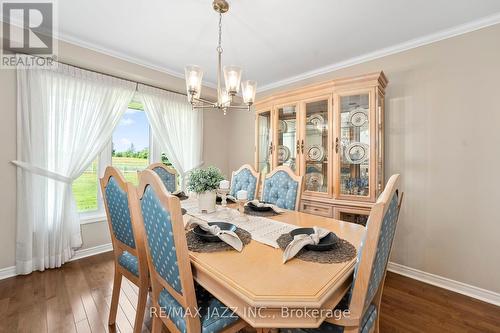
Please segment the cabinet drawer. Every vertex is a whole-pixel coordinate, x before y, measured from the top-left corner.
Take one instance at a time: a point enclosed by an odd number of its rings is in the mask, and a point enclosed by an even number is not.
[[[301,210],[302,212],[320,216],[331,217],[333,216],[333,207],[329,205],[325,204],[318,203],[312,202],[302,202],[301,205]]]

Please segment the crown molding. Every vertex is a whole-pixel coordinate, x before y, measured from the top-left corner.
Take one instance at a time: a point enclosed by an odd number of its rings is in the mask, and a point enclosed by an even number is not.
[[[149,62],[139,58],[130,56],[125,54],[121,52],[115,51],[105,47],[92,43],[83,40],[76,37],[65,34],[58,33],[55,38],[61,41],[81,47],[115,58],[148,68],[149,69],[164,73],[179,79],[183,80],[185,79],[185,75],[172,69]],[[216,88],[216,84],[211,82],[204,82],[203,87]]]
[[[291,84],[320,75],[331,73],[337,70],[349,67],[387,56],[399,53],[422,46],[430,44],[457,36],[461,35],[495,25],[500,23],[500,12],[492,15],[470,22],[434,33],[385,48],[381,49],[342,61],[280,80],[262,86],[256,90],[259,93]]]

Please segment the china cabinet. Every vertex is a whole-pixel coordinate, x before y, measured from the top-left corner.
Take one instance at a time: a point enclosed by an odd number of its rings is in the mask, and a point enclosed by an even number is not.
[[[384,97],[387,80],[383,72],[379,72],[360,76],[329,81],[279,93],[262,99],[255,104],[256,114],[256,133],[255,168],[264,175],[277,166],[287,165],[298,175],[302,175],[304,179],[302,198],[300,206],[302,211],[365,225],[371,208],[384,186]]]

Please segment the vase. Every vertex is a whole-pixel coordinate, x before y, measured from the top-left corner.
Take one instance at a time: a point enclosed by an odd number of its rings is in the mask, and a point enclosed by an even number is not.
[[[202,193],[198,193],[198,208],[200,212],[202,212],[211,213],[216,211],[216,191],[207,191]]]

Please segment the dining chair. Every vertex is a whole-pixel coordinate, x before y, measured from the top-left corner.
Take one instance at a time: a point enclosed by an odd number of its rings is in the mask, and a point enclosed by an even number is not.
[[[168,191],[171,193],[175,192],[177,188],[177,174],[176,170],[172,168],[167,166],[163,163],[154,163],[148,166],[147,169],[151,170],[158,174],[158,175]]]
[[[260,181],[260,174],[253,167],[246,163],[237,170],[232,172],[230,192],[229,193],[231,196],[236,197],[237,192],[241,190],[246,190],[248,194],[248,200],[253,200],[257,197],[259,181]]]
[[[110,166],[108,166],[105,171],[104,177],[100,179],[100,183],[111,237],[114,255],[114,278],[112,296],[108,324],[112,326],[115,322],[121,287],[122,277],[125,277],[133,283],[138,286],[139,290],[134,327],[134,333],[141,332],[143,323],[149,287],[149,275],[146,255],[141,233],[136,223],[138,216],[130,210],[130,194],[135,195],[136,189],[131,183],[127,181],[118,169]]]
[[[285,333],[310,332],[343,332],[347,333],[356,332],[366,333],[371,332],[379,332],[380,305],[387,267],[403,197],[403,193],[399,191],[399,181],[400,177],[397,173],[389,179],[385,189],[371,210],[367,224],[367,230],[363,241],[358,253],[358,260],[354,272],[352,286],[341,303],[336,307],[341,310],[349,309],[350,317],[334,318],[327,318],[318,329],[281,329],[280,331]]]
[[[227,307],[200,286],[194,283],[193,278],[179,199],[166,191],[159,176],[150,170],[145,170],[139,174],[139,183],[135,196],[132,200],[132,210],[142,216],[140,223],[144,240],[152,287],[152,312],[153,316],[152,333],[161,332],[163,324],[172,332],[190,333],[195,332],[236,332],[247,325]]]
[[[302,176],[297,176],[289,166],[278,166],[266,176],[263,183],[263,187],[261,196],[261,200],[275,205],[281,208],[291,210],[298,210],[301,195],[302,183]]]

